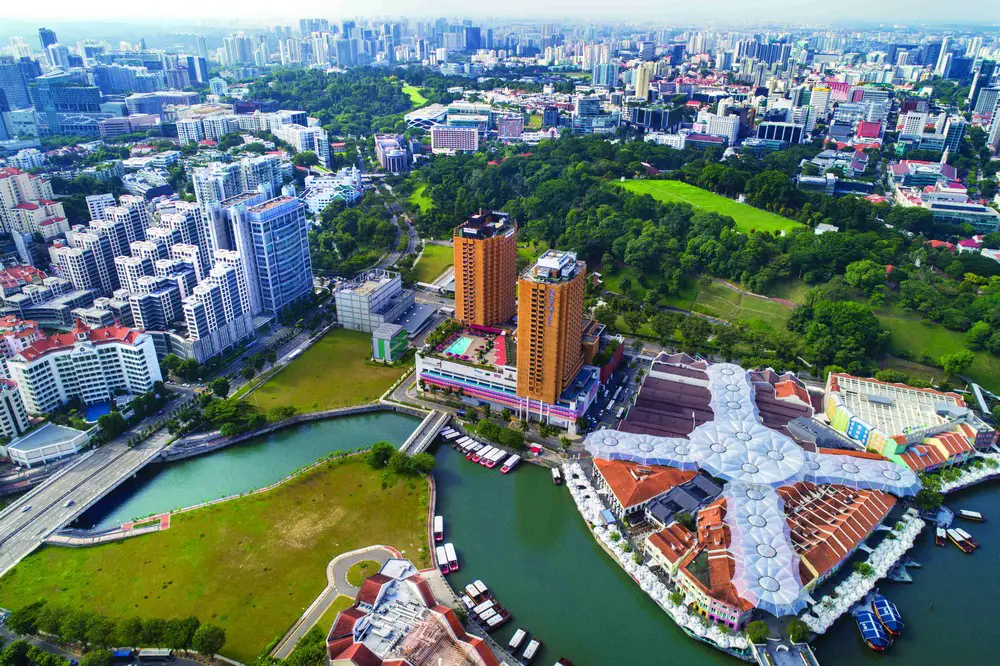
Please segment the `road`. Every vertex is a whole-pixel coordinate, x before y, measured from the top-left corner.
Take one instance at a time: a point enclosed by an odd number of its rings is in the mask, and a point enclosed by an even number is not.
[[[22,638],[32,645],[46,652],[57,655],[71,661],[79,661],[82,655],[62,649],[61,647],[54,645],[34,636],[29,636],[19,637],[12,632],[5,626],[0,626],[0,635],[4,640],[6,644]],[[171,663],[172,666],[204,666],[199,662],[178,656]],[[115,662],[123,666],[131,666],[139,662]]]
[[[337,597],[342,594],[355,598],[360,589],[347,582],[347,573],[353,565],[361,561],[370,560],[377,562],[380,566],[390,559],[399,555],[382,546],[373,546],[340,555],[333,559],[327,566],[327,586],[317,598],[304,612],[271,653],[272,657],[287,658],[304,635],[315,625]],[[324,634],[329,631],[329,627],[322,627]]]
[[[149,424],[144,422],[135,430],[130,430],[114,441],[85,454],[31,492],[20,498],[0,513],[0,576],[5,573],[41,544],[45,537],[71,522],[94,502],[122,482],[159,453],[171,436],[165,428],[132,449],[127,446],[127,440]]]

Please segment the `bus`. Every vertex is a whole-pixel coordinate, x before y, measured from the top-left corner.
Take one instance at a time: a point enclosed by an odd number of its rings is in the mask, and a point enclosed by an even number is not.
[[[616,420],[621,420],[623,417],[625,411],[625,407],[620,407],[617,411],[616,416]]]
[[[141,663],[169,661],[173,661],[175,658],[172,650],[168,649],[150,648],[145,649],[141,649],[138,654],[138,658]]]

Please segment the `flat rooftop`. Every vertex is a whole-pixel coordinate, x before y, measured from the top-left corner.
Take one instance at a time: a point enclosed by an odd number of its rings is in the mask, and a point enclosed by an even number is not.
[[[469,239],[484,239],[502,235],[514,230],[515,224],[505,215],[494,212],[472,214],[465,223],[456,227],[454,235]]]
[[[829,384],[831,393],[837,393],[844,402],[844,406],[858,418],[890,436],[902,435],[914,430],[947,423],[968,414],[968,409],[961,397],[957,394],[882,382],[877,380],[836,373],[831,376]]]
[[[522,279],[540,283],[557,283],[566,282],[574,278],[578,273],[585,272],[586,268],[585,262],[577,260],[576,252],[570,252],[550,249],[543,253],[534,264],[528,267],[522,274]]]
[[[13,448],[22,451],[31,451],[70,441],[86,433],[83,431],[49,422],[26,435],[11,442],[8,448]]]

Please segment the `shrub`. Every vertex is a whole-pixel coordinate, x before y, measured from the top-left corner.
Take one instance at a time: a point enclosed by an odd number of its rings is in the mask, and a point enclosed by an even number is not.
[[[751,643],[758,644],[764,643],[770,634],[770,629],[765,622],[758,620],[748,624],[745,630],[746,637]]]

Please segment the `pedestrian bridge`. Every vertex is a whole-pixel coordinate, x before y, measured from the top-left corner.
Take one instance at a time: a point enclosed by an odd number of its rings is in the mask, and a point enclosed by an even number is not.
[[[400,448],[401,451],[410,455],[424,453],[450,419],[450,414],[433,409],[422,421],[418,427],[403,444]]]

